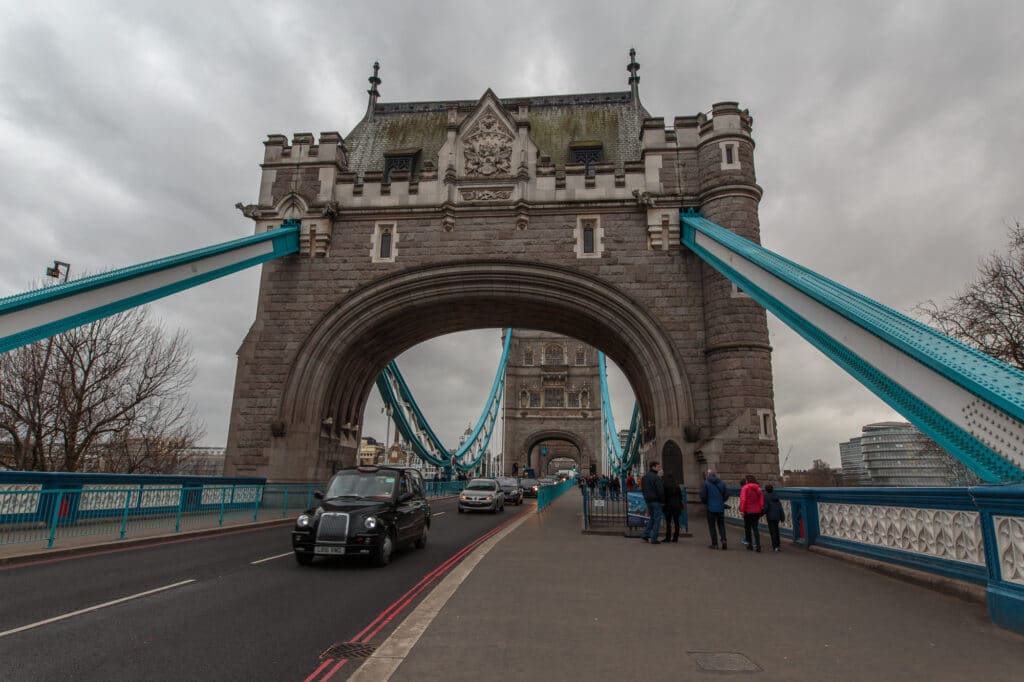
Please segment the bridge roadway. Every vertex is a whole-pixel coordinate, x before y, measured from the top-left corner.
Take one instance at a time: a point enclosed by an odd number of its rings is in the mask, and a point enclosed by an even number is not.
[[[430,540],[426,549],[398,551],[389,566],[380,570],[363,562],[317,562],[311,567],[299,567],[290,554],[289,525],[279,525],[188,540],[173,538],[162,544],[53,559],[27,564],[0,566],[0,680],[6,682],[66,679],[92,680],[303,680],[321,666],[321,654],[336,643],[349,641],[450,556],[515,515],[534,510],[530,504],[498,514],[456,515],[454,497],[430,503],[434,516]],[[165,590],[11,634],[10,630],[173,584]],[[384,638],[402,618],[404,612],[378,634]]]
[[[784,545],[782,554],[744,552],[737,527],[730,527],[730,551],[708,550],[703,527],[693,526],[694,537],[655,547],[634,539],[580,535],[578,494],[571,490],[539,516],[529,504],[521,517],[511,508],[502,515],[455,515],[453,499],[434,503],[436,525],[427,550],[402,552],[385,570],[354,564],[323,564],[305,570],[287,556],[252,564],[288,550],[287,526],[1,569],[0,633],[53,616],[189,579],[196,582],[11,635],[0,635],[0,680],[350,680],[361,682],[497,679],[722,680],[733,669],[751,666],[750,679],[818,682],[824,680],[1021,680],[1024,637],[990,624],[983,605],[886,577],[841,560]],[[368,660],[320,656],[331,645],[352,640],[423,577],[457,551],[502,525],[508,526],[416,599],[379,632],[360,637],[377,649]]]

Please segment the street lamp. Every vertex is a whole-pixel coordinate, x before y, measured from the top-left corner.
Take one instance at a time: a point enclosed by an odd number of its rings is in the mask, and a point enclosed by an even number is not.
[[[46,276],[57,279],[61,279],[65,282],[67,282],[70,270],[70,264],[65,262],[54,260],[54,266],[46,268]]]

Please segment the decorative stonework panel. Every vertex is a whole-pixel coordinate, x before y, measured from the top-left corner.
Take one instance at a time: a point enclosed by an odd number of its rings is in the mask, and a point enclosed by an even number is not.
[[[247,486],[243,487],[239,487],[235,489],[232,501],[236,503],[250,502],[254,502],[258,499],[261,489],[259,486]]]
[[[858,542],[978,565],[985,565],[979,512],[849,504],[819,503],[819,535]]]
[[[212,504],[219,504],[223,500],[227,502],[231,501],[231,490],[230,486],[204,486],[201,498],[201,503],[205,505]]]
[[[497,201],[508,200],[512,195],[513,189],[508,187],[465,188],[460,189],[461,198],[466,201]]]
[[[79,511],[111,510],[124,508],[126,497],[129,491],[123,488],[112,488],[108,485],[83,485],[78,507]],[[134,506],[138,498],[138,489],[132,491],[129,506]]]
[[[180,487],[174,488],[168,488],[164,486],[152,488],[145,487],[142,496],[141,507],[145,508],[152,507],[163,507],[176,506],[179,504],[180,492]]]
[[[467,176],[477,176],[490,177],[510,174],[513,136],[493,113],[488,112],[481,117],[464,139],[465,172]]]
[[[743,520],[743,515],[739,510],[739,501],[738,496],[729,499],[726,503],[725,517],[728,519],[734,519],[738,521],[742,524]],[[793,512],[791,500],[781,500],[785,515],[785,520],[779,523],[779,529],[793,530]],[[767,523],[762,515],[760,526],[763,530],[767,528]]]
[[[15,514],[34,514],[37,508],[41,485],[37,484],[0,484],[0,515]]]
[[[1002,579],[1006,581],[1024,585],[1024,517],[993,516],[998,555]]]

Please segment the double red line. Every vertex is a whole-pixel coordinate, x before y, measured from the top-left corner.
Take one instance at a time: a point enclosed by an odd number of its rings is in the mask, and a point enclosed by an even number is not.
[[[347,643],[367,643],[414,601],[416,597],[441,576],[448,572],[468,554],[485,541],[499,532],[518,518],[519,514],[502,523],[462,548],[425,576],[407,592],[383,611],[367,626]],[[347,663],[349,659],[326,658],[303,682],[323,681],[331,679],[336,672]]]

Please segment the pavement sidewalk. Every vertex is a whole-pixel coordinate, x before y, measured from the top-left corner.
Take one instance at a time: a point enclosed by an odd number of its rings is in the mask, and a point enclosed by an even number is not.
[[[490,549],[451,595],[426,628],[400,626],[379,652],[390,654],[394,681],[497,679],[718,680],[725,675],[749,675],[761,680],[1021,680],[1024,638],[990,624],[984,606],[869,571],[850,563],[800,549],[785,542],[780,554],[744,551],[739,530],[731,526],[729,551],[709,550],[704,527],[693,526],[694,537],[653,546],[633,538],[584,535],[580,532],[581,497],[573,489],[540,514],[533,514]],[[395,641],[416,642],[403,656],[395,656]],[[373,659],[364,663],[364,674],[372,670]]]

